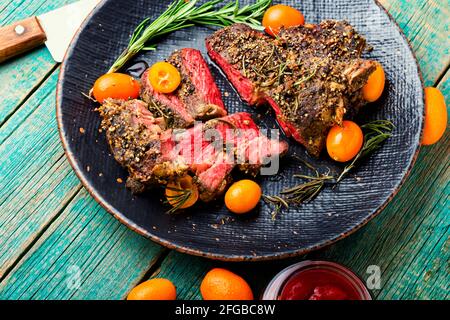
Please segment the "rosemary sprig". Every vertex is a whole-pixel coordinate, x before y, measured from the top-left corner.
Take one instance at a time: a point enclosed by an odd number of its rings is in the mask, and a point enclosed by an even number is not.
[[[289,209],[289,205],[286,201],[286,200],[279,196],[273,195],[275,196],[264,195],[263,193],[262,197],[265,202],[274,206],[274,209],[271,214],[272,220],[275,220],[277,216],[281,211],[284,207],[284,209]]]
[[[365,157],[381,147],[382,143],[387,139],[392,136],[392,130],[394,129],[394,125],[391,121],[387,120],[376,120],[361,126],[364,133],[364,142],[363,146],[360,151],[350,164],[347,165],[341,173],[336,180],[336,183],[339,183],[355,166],[359,160]]]
[[[155,113],[159,114],[161,116],[165,119],[171,119],[171,116],[167,113],[162,110],[153,100],[150,100],[150,102],[149,109]]]
[[[304,82],[308,81],[313,77],[314,77],[317,71],[317,65],[309,75],[302,78],[296,82],[295,81],[294,86],[297,86],[303,83]]]
[[[325,181],[334,179],[334,176],[322,175],[322,174],[315,177],[311,176],[293,175],[296,177],[305,178],[307,182],[297,185],[291,188],[286,189],[281,192],[282,195],[284,195],[288,203],[292,204],[297,205],[311,201],[322,189],[324,187]]]
[[[289,188],[282,190],[279,195],[263,195],[264,202],[274,206],[274,210],[272,213],[272,219],[275,219],[278,213],[284,209],[288,209],[292,204],[297,206],[310,201],[316,197],[325,186],[326,182],[332,182],[333,185],[337,185],[346,175],[350,171],[353,169],[361,158],[365,157],[381,147],[383,142],[392,135],[391,133],[394,127],[393,123],[387,120],[376,120],[361,126],[364,132],[364,143],[362,149],[349,165],[348,164],[337,178],[327,173],[322,174],[312,165],[300,158],[295,157],[316,174],[312,176],[308,175],[297,174],[293,176],[299,178],[306,180],[306,182],[301,183]]]
[[[193,191],[190,189],[186,189],[167,187],[167,189],[176,192],[176,194],[172,196],[166,196],[170,201],[166,201],[166,203],[171,205],[173,207],[167,211],[168,214],[172,214],[179,210],[188,200],[191,196]]]
[[[275,45],[272,45],[272,50],[268,57],[267,57],[263,63],[260,67],[258,71],[260,74],[267,63],[268,63],[274,54],[276,47]]]
[[[199,6],[196,6],[198,0],[175,0],[158,18],[153,21],[148,18],[141,22],[136,28],[127,47],[110,68],[109,73],[119,70],[125,63],[142,50],[156,50],[156,44],[151,42],[157,37],[182,29],[195,25],[202,25],[224,27],[236,23],[244,23],[255,29],[263,30],[260,22],[265,11],[273,0],[257,0],[253,5],[246,5],[241,8],[239,6],[239,0],[232,1],[217,9],[214,7],[224,0],[211,0]]]

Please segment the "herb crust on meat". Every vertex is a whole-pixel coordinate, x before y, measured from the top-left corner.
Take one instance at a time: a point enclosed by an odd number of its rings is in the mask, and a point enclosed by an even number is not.
[[[245,101],[255,105],[267,102],[274,108],[280,126],[288,136],[292,136],[306,147],[310,154],[318,156],[323,148],[328,130],[331,126],[342,123],[344,115],[353,116],[365,103],[360,90],[376,67],[375,62],[359,58],[366,47],[365,39],[357,33],[351,25],[344,21],[327,20],[317,25],[308,25],[282,29],[275,40],[242,24],[236,24],[218,31],[207,39],[207,49],[211,57],[222,69]]]

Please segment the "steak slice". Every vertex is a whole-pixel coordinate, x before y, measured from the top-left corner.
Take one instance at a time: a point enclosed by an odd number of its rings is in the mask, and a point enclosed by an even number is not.
[[[166,128],[164,117],[156,117],[149,111],[145,102],[138,100],[123,101],[113,100],[107,100],[98,110],[103,118],[101,127],[106,131],[107,141],[116,160],[129,171],[127,186],[135,193],[143,192],[147,187],[157,184],[164,184],[171,180],[189,173],[194,175],[194,180],[198,184],[200,192],[200,199],[206,202],[214,199],[223,193],[227,185],[231,180],[230,173],[237,164],[240,169],[254,174],[269,158],[284,154],[287,150],[287,143],[275,140],[271,140],[261,133],[248,113],[239,113],[197,124],[189,129],[174,129]]]
[[[195,120],[205,120],[217,117],[225,116],[227,113],[222,100],[220,91],[217,87],[208,67],[200,52],[195,49],[185,48],[173,53],[167,61],[177,68],[181,76],[181,84],[174,93],[166,94],[156,92],[152,86],[148,78],[149,74],[149,70],[145,71],[142,77],[142,87],[141,96],[149,105],[150,110],[156,114],[163,116],[169,120],[168,126],[175,128],[183,128],[191,126]]]
[[[284,155],[288,149],[287,142],[269,139],[266,135],[262,134],[249,113],[242,112],[230,115],[226,117],[211,120],[205,123],[203,130],[204,136],[204,140],[215,140],[209,145],[214,145],[214,148],[219,151],[212,165],[201,173],[197,173],[197,180],[199,184],[201,192],[201,200],[206,201],[211,200],[222,194],[228,184],[232,180],[230,174],[233,169],[237,166],[239,170],[249,174],[256,175],[262,166],[272,159]],[[223,144],[216,144],[220,140]]]
[[[205,202],[211,201],[221,195],[231,180],[230,172],[237,166],[242,171],[255,175],[261,167],[273,157],[283,156],[287,151],[288,147],[286,142],[270,139],[262,134],[249,114],[241,112],[197,124],[193,127],[174,134],[174,145],[168,150],[169,158],[174,159],[183,159],[183,162],[188,164],[190,172],[194,173],[200,192],[200,199]]]
[[[102,129],[106,131],[106,137],[112,153],[117,162],[129,171],[129,177],[126,184],[135,192],[142,192],[147,185],[163,182],[176,176],[183,176],[189,168],[182,162],[169,161],[161,156],[161,150],[165,144],[170,143],[170,134],[165,128],[165,120],[161,117],[154,117],[152,113],[148,110],[147,103],[139,100],[133,100],[125,101],[108,99],[98,110],[103,119],[101,125]]]
[[[375,62],[361,59],[361,55],[366,46],[365,40],[345,21],[326,20],[317,25],[300,26],[282,30],[275,40],[252,29],[246,25],[236,24],[218,31],[205,41],[210,56],[222,69],[245,101],[251,104],[259,104],[264,101],[269,103],[274,110],[279,124],[285,133],[304,145],[310,154],[318,156],[323,148],[327,134],[331,126],[342,123],[344,116],[354,116],[365,102],[360,90],[376,67]]]
[[[270,59],[270,54],[267,54],[267,49],[273,40],[263,34],[254,30],[245,24],[234,24],[216,32],[206,40],[206,47],[209,55],[218,65],[223,71],[238,92],[242,99],[251,105],[256,105],[264,103],[266,96],[263,89],[259,84],[264,79],[252,79],[248,77],[247,68],[243,63],[245,58],[242,54],[244,53],[253,55],[258,58],[259,62],[264,61],[264,58]],[[251,67],[259,67],[255,65]]]

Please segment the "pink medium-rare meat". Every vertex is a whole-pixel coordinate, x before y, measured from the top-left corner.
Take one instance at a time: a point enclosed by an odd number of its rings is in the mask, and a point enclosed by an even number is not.
[[[178,69],[181,76],[181,82],[179,87],[173,93],[167,94],[156,92],[152,86],[149,79],[149,70],[145,71],[141,79],[142,85],[141,96],[149,105],[150,110],[154,113],[169,119],[168,126],[174,128],[186,128],[192,125],[195,120],[205,120],[217,117],[225,116],[227,113],[222,100],[220,92],[200,51],[193,49],[186,48],[174,52],[167,61]]]
[[[190,171],[196,175],[196,180],[200,188],[200,198],[204,201],[209,201],[222,194],[231,179],[230,174],[236,165],[241,170],[255,175],[268,158],[281,156],[287,152],[288,146],[286,142],[268,139],[266,135],[262,134],[249,114],[242,112],[210,120],[203,124],[199,124],[181,133],[176,139],[178,143],[171,151],[170,158],[175,159],[184,158],[184,163],[188,164]]]
[[[245,112],[239,112],[223,118],[210,120],[206,125],[208,127],[213,127],[224,142],[229,146],[233,148],[234,154],[240,169],[249,172],[258,170],[263,165],[265,160],[269,158],[273,155],[282,155],[286,153],[288,148],[287,143],[269,139],[266,135],[262,134],[260,130],[251,117],[251,115]]]
[[[376,67],[375,62],[360,58],[366,45],[364,39],[347,22],[327,20],[319,24],[294,27],[282,30],[275,40],[242,24],[236,24],[219,30],[205,41],[210,56],[222,69],[245,101],[251,104],[258,104],[263,101],[269,103],[275,111],[277,120],[286,135],[291,136],[305,146],[310,154],[318,156],[323,148],[328,130],[334,125],[342,123],[344,115],[354,116],[365,102],[360,90]]]
[[[134,192],[143,192],[149,185],[162,184],[187,174],[192,174],[199,187],[201,199],[206,202],[214,199],[223,193],[227,185],[231,180],[230,173],[237,165],[239,169],[253,173],[262,166],[267,158],[283,155],[287,150],[287,144],[281,141],[271,140],[261,133],[248,113],[238,113],[200,123],[188,129],[172,129],[166,127],[166,120],[162,117],[156,117],[148,110],[145,102],[138,100],[123,101],[115,100],[108,100],[98,109],[102,117],[102,128],[106,133],[109,146],[116,160],[130,172],[126,184]]]
[[[170,127],[183,128],[191,126],[195,120],[189,112],[186,107],[175,93],[166,94],[158,92],[153,88],[148,77],[149,77],[149,69],[143,73],[141,80],[142,85],[141,94],[144,101],[147,102],[151,111],[159,116],[163,117],[171,120],[168,124]]]
[[[235,25],[217,31],[214,35],[206,40],[206,46],[208,53],[213,61],[220,67],[237,91],[243,100],[252,105],[257,105],[265,102],[265,94],[258,85],[246,77],[245,70],[242,70],[242,65],[238,66],[242,61],[242,57],[234,54],[238,49],[236,47],[234,52],[229,52],[227,44],[232,43],[236,34],[245,35],[245,40],[254,43],[265,46],[264,42],[266,42],[271,39],[243,24],[233,24]]]
[[[227,114],[225,107],[222,100],[221,94],[209,69],[200,51],[193,49],[186,48],[179,51],[179,62],[177,64],[183,70],[182,74],[185,74],[192,83],[193,89],[199,97],[200,102],[196,104],[198,106],[190,111],[196,115],[195,119],[200,116],[201,119],[224,116]],[[188,104],[193,100],[189,98],[194,95],[184,94],[185,103]],[[175,53],[170,60],[177,60]],[[196,105],[195,101],[191,105]]]

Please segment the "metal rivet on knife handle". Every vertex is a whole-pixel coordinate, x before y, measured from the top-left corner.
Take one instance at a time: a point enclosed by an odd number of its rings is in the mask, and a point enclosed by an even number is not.
[[[10,25],[0,28],[0,63],[15,56],[30,50],[42,44],[46,41],[46,36],[36,17],[32,17]]]

